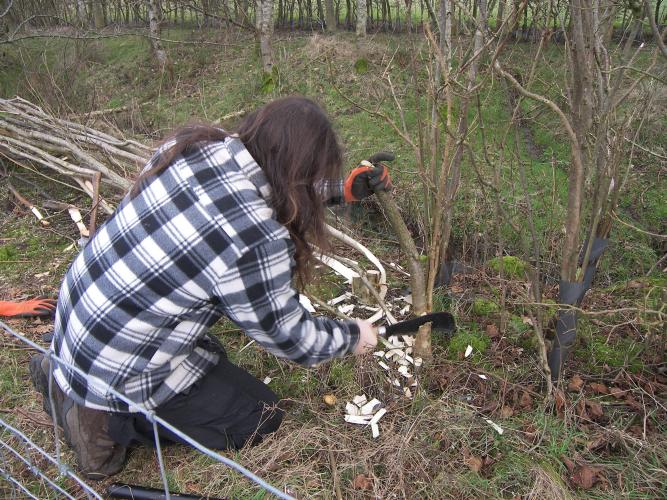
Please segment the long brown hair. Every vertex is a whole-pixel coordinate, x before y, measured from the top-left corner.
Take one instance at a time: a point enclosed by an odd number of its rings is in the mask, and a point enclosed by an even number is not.
[[[323,250],[328,247],[324,223],[324,209],[321,189],[322,181],[329,179],[337,179],[341,176],[342,158],[340,146],[330,121],[320,106],[311,100],[303,97],[294,96],[275,100],[244,117],[234,134],[206,125],[195,125],[182,128],[173,134],[174,145],[165,150],[153,161],[153,165],[136,180],[130,195],[135,197],[145,184],[146,179],[158,174],[168,167],[178,155],[200,144],[223,140],[231,134],[239,138],[264,172],[272,189],[270,204],[276,211],[278,221],[286,226],[295,245],[296,272],[302,285],[306,283],[310,274],[310,264],[313,254],[313,244]]]

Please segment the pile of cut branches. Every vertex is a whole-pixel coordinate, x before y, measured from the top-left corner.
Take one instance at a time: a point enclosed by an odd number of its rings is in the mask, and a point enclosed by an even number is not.
[[[23,99],[17,97],[12,99],[0,99],[0,156],[20,167],[38,171],[43,175],[48,175],[49,171],[72,178],[84,192],[94,199],[97,197],[97,186],[99,181],[116,193],[122,194],[131,187],[130,172],[136,172],[137,168],[144,165],[151,153],[150,148],[136,141],[118,138],[81,124],[52,116],[39,107]],[[99,200],[100,208],[110,214],[113,209],[105,201]]]

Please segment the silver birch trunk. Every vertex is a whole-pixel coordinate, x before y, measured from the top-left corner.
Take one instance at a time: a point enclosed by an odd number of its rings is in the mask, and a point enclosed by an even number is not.
[[[81,27],[86,27],[88,23],[87,20],[86,8],[85,5],[84,0],[77,0],[76,5],[76,9],[78,21]]]
[[[273,27],[273,0],[257,0],[256,19],[256,25],[262,62],[262,68],[265,73],[271,73],[273,65],[271,42]]]
[[[367,14],[367,4],[366,0],[357,0],[357,11],[356,30],[356,34],[358,37],[362,37],[366,36]]]
[[[326,31],[333,32],[337,30],[337,22],[335,8],[333,0],[324,0],[325,8],[325,15]]]
[[[149,31],[151,46],[156,59],[161,70],[162,69],[169,68],[170,66],[166,52],[162,46],[160,39],[161,35],[160,20],[161,22],[161,15],[158,3],[158,0],[147,0],[147,5],[149,21]]]

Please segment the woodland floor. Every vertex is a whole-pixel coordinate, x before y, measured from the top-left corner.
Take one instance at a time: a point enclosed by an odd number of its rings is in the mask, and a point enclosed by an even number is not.
[[[227,322],[214,327],[233,360],[259,378],[272,377],[271,388],[288,401],[289,410],[281,429],[258,446],[226,454],[276,486],[300,498],[663,498],[667,496],[667,344],[664,327],[667,278],[653,265],[666,251],[659,241],[621,225],[614,233],[615,244],[602,261],[596,284],[583,304],[578,339],[556,397],[547,398],[523,298],[527,284],[521,275],[501,279],[489,263],[498,242],[492,207],[468,170],[456,211],[456,256],[468,269],[436,296],[438,308],[454,312],[460,329],[452,340],[434,336],[433,359],[418,374],[420,386],[411,400],[395,392],[373,359],[342,359],[308,370],[280,360],[254,346],[241,350],[249,339]],[[378,34],[360,46],[346,33],[333,38],[279,33],[275,46],[280,72],[269,88],[262,81],[252,41],[243,35],[201,34],[182,30],[169,33],[170,39],[214,44],[170,44],[169,49],[176,66],[174,82],[166,82],[151,67],[148,46],[142,38],[121,37],[83,43],[36,40],[5,48],[0,60],[0,96],[20,95],[59,113],[84,113],[92,110],[130,106],[130,112],[108,114],[95,125],[130,135],[149,143],[174,127],[193,120],[214,120],[238,110],[249,110],[277,96],[301,93],[322,101],[333,118],[345,148],[348,167],[380,149],[391,149],[398,154],[392,170],[398,196],[411,229],[419,230],[415,209],[420,199],[411,182],[410,153],[385,123],[366,114],[344,97],[391,112],[391,102],[381,96],[372,81],[390,63],[399,85],[410,71],[411,45],[402,38]],[[66,213],[49,212],[50,228],[39,227],[30,213],[14,203],[4,185],[0,187],[0,300],[17,300],[37,296],[57,297],[59,284],[75,252],[70,246],[79,236]],[[547,112],[526,104],[518,150],[529,165],[537,196],[554,200],[537,208],[545,261],[545,299],[557,299],[558,222],[567,149]],[[644,146],[663,153],[662,160],[638,152],[620,213],[622,217],[649,232],[665,234],[667,217],[665,144],[667,93],[663,93],[656,114],[640,137]],[[0,414],[48,449],[53,449],[52,428],[28,379],[27,364],[31,349],[5,334],[0,339]],[[188,448],[174,445],[164,450],[171,491],[228,498],[263,498],[264,493],[237,474]],[[404,261],[378,207],[371,203],[363,208],[339,212],[339,221],[386,263]],[[89,208],[90,202],[78,193],[28,170],[4,162],[14,183],[37,200],[45,190],[50,197]],[[343,423],[344,404],[361,392],[382,400],[388,409],[375,440],[367,429]],[[161,487],[155,451],[139,447],[131,452],[127,467],[114,481]],[[505,88],[489,84],[482,103],[491,140],[501,136],[511,110]],[[546,93],[557,91],[551,83],[563,66],[562,46],[546,49],[538,87]],[[41,499],[56,496],[24,466],[5,454],[9,469]],[[11,320],[9,325],[37,343],[52,328],[49,320]],[[337,278],[323,273],[309,291],[324,300],[337,296],[346,288]],[[505,63],[519,69],[532,54],[529,44],[516,44]],[[389,269],[390,294],[397,295],[408,284],[404,276]],[[408,84],[399,87],[401,100],[408,110],[412,98]],[[508,255],[519,248],[515,237],[503,233]],[[337,396],[333,407],[322,400],[327,393]],[[489,419],[504,429],[502,436],[485,420]],[[464,359],[466,346],[473,345],[475,354]],[[77,491],[66,479],[59,484]],[[366,60],[366,71],[355,63]],[[0,492],[10,486],[0,480]],[[663,311],[660,317],[645,311]]]

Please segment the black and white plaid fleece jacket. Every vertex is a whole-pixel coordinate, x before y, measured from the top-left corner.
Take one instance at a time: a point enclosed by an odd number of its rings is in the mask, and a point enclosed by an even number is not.
[[[211,325],[225,315],[269,352],[307,366],[350,352],[359,340],[358,325],[310,315],[299,303],[298,294],[292,285],[294,246],[285,227],[275,220],[275,211],[269,206],[270,187],[262,171],[238,138],[197,147],[181,156],[159,175],[149,178],[136,198],[126,197],[109,220],[98,231],[74,261],[66,275],[59,294],[53,345],[56,354],[82,371],[101,380],[146,409],[154,409],[201,378],[219,360],[217,355],[197,345]],[[55,370],[55,379],[64,392],[77,402],[91,408],[114,411],[128,411],[126,404],[61,364]]]

